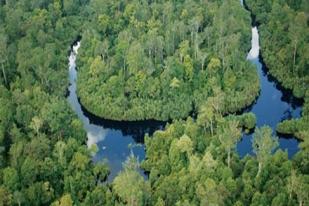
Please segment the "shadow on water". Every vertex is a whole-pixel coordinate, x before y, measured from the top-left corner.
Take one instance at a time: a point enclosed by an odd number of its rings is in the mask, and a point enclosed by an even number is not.
[[[88,111],[87,110],[82,104],[80,104],[83,112],[86,117],[90,120],[90,123],[96,125],[104,127],[106,129],[110,129],[117,130],[121,131],[123,136],[131,136],[137,144],[144,144],[144,138],[145,134],[147,134],[151,135],[157,130],[161,130],[165,127],[166,123],[167,122],[153,120],[133,121],[117,121],[104,119],[93,114]]]
[[[81,37],[80,35],[72,44],[69,54],[69,73],[70,85],[68,89],[68,100],[74,110],[82,122],[88,138],[87,145],[97,144],[98,151],[93,158],[93,162],[107,161],[111,172],[108,178],[108,182],[112,180],[122,168],[123,163],[132,152],[140,160],[145,159],[144,137],[145,133],[150,135],[157,130],[163,129],[167,123],[165,122],[151,120],[130,122],[124,121],[114,121],[103,119],[94,115],[89,112],[81,105],[77,96],[76,89],[77,70],[75,62],[78,48],[79,48]],[[292,92],[283,88],[274,77],[268,74],[267,69],[262,59],[259,54],[258,33],[257,28],[252,27],[252,36],[256,35],[252,40],[252,47],[249,53],[255,51],[255,56],[247,59],[256,66],[260,81],[261,88],[259,96],[252,105],[242,110],[244,112],[254,112],[257,118],[257,126],[269,125],[275,131],[277,124],[285,119],[298,118],[301,116],[301,110],[302,100],[293,97]],[[280,148],[288,151],[289,158],[298,151],[298,143],[296,139],[290,136],[277,134],[279,137]],[[244,135],[242,139],[237,146],[238,153],[242,157],[248,154],[252,154],[252,133]],[[146,178],[146,173],[141,172]]]
[[[155,121],[151,120],[130,122],[105,120],[94,115],[89,112],[81,105],[77,96],[77,91],[76,83],[77,77],[76,58],[80,44],[81,37],[77,37],[79,38],[72,44],[70,53],[69,54],[69,78],[70,84],[68,90],[68,94],[67,98],[72,108],[82,122],[87,135],[87,144],[89,148],[92,144],[96,144],[98,148],[98,152],[94,155],[93,160],[95,162],[106,161],[108,164],[111,172],[107,180],[111,182],[118,172],[122,170],[122,164],[132,152],[139,160],[143,160],[145,158],[144,139],[145,134],[152,135],[154,131],[162,129],[165,127],[166,122]],[[142,170],[140,172],[146,177]]]
[[[291,157],[299,150],[297,139],[290,135],[283,135],[275,132],[278,123],[288,119],[299,118],[301,115],[301,109],[304,101],[293,96],[292,91],[284,88],[273,76],[269,74],[266,66],[260,53],[259,38],[257,24],[253,15],[251,15],[253,20],[252,23],[252,40],[251,42],[252,46],[247,58],[250,62],[256,66],[258,72],[260,83],[260,94],[253,104],[241,111],[244,112],[252,112],[256,115],[257,121],[257,128],[266,125],[270,126],[279,138],[279,148],[288,152],[288,156]],[[238,143],[237,148],[238,153],[242,157],[248,154],[253,154],[252,147],[252,133],[250,134],[244,134],[242,140]],[[248,10],[247,6],[244,4],[245,8]]]
[[[281,91],[282,95],[281,100],[284,102],[286,102],[291,105],[293,109],[296,109],[302,107],[304,103],[304,99],[298,98],[294,96],[292,91],[293,90],[284,88],[280,82],[273,76],[268,72],[268,68],[267,68],[262,55],[264,55],[263,54],[262,50],[260,53],[261,53],[259,57],[260,61],[260,62],[262,65],[262,71],[264,76],[266,76],[268,81],[273,83],[275,86],[277,90]]]

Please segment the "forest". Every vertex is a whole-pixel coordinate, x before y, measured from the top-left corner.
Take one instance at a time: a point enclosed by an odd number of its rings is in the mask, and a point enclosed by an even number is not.
[[[165,120],[184,118],[194,111],[200,110],[202,106],[214,104],[223,113],[231,113],[236,112],[252,103],[259,92],[259,85],[257,75],[254,68],[245,58],[250,46],[250,17],[247,11],[240,6],[238,1],[228,1],[224,2],[216,1],[188,1],[184,2],[158,1],[147,2],[139,1],[133,1],[123,5],[115,1],[92,1],[93,7],[92,18],[82,35],[83,39],[78,60],[79,75],[78,82],[78,94],[82,104],[89,111],[103,118],[117,120],[142,120],[146,119]]]
[[[154,1],[124,0],[0,0],[0,206],[22,205],[81,206],[119,205],[192,206],[198,205],[221,206],[280,206],[309,206],[309,2],[305,0],[246,0],[244,9],[238,0],[181,0],[177,1],[159,0]],[[151,119],[169,121],[165,128],[145,137],[146,159],[140,163],[132,153],[123,164],[123,170],[110,182],[106,181],[110,171],[106,162],[92,162],[92,156],[100,149],[94,145],[87,148],[87,136],[82,124],[67,101],[68,75],[68,54],[74,41],[81,36],[82,40],[77,62],[78,70],[78,94],[81,104],[90,112],[100,117],[113,120],[131,121]],[[286,88],[303,101],[302,118],[283,121],[277,127],[277,132],[295,135],[299,140],[299,151],[290,159],[287,152],[278,148],[278,138],[269,126],[255,127],[256,119],[254,113],[240,113],[243,109],[253,104],[260,91],[258,75],[254,66],[245,59],[250,47],[252,17],[260,29],[261,54],[271,74]],[[253,154],[240,158],[235,147],[244,134],[253,131]],[[147,173],[146,177],[139,172],[140,167]]]

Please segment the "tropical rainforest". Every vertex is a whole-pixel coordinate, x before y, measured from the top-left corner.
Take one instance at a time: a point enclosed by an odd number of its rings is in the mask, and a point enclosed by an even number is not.
[[[19,205],[50,205],[54,206],[89,205],[148,205],[165,206],[172,205],[247,206],[267,205],[276,206],[309,205],[309,28],[309,2],[305,0],[245,1],[246,9],[236,0],[182,0],[178,1],[158,0],[154,1],[126,0],[115,1],[107,0],[0,0],[0,206]],[[106,181],[110,170],[105,162],[92,162],[92,156],[98,149],[95,145],[88,148],[86,144],[87,138],[82,123],[67,102],[68,72],[68,54],[74,41],[81,36],[82,40],[77,62],[78,66],[78,95],[83,106],[97,116],[113,120],[169,120],[165,128],[145,137],[146,159],[140,163],[132,154],[123,165],[123,170],[110,182]],[[286,151],[278,149],[278,139],[270,127],[255,128],[256,119],[253,113],[239,113],[242,109],[252,104],[259,93],[260,87],[256,68],[245,58],[250,47],[251,31],[251,15],[259,26],[263,58],[271,74],[286,88],[292,90],[294,95],[304,101],[301,119],[283,121],[276,129],[281,133],[292,134],[301,140],[299,144],[300,149],[290,160]],[[236,143],[242,138],[242,134],[254,130],[252,143],[254,155],[248,155],[241,159],[236,151]],[[147,179],[139,173],[139,167],[147,173]]]
[[[238,1],[221,2],[217,1],[187,1],[183,2],[161,1],[134,1],[124,4],[114,1],[105,2],[101,1],[99,5],[94,0],[92,14],[94,15],[83,34],[83,41],[79,55],[78,95],[83,106],[89,111],[101,117],[116,120],[142,120],[146,119],[167,120],[187,117],[192,111],[200,109],[208,99],[208,104],[214,104],[222,113],[235,112],[251,104],[259,92],[258,78],[254,68],[245,58],[250,47],[250,17],[247,11],[240,6]]]

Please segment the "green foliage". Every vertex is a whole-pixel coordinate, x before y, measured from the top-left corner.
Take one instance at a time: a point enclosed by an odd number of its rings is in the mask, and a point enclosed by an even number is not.
[[[301,149],[290,161],[286,152],[278,150],[274,153],[277,142],[269,128],[257,129],[253,141],[256,156],[250,156],[240,159],[234,149],[241,135],[241,129],[253,129],[256,122],[254,114],[228,115],[252,103],[259,90],[258,78],[253,66],[244,59],[250,44],[250,18],[248,12],[241,8],[238,1],[162,1],[54,0],[17,0],[0,2],[0,205],[47,205],[60,206],[83,205],[245,205],[308,205],[309,166],[308,119],[309,111],[307,85],[307,33],[308,4],[306,0],[292,1],[247,1],[253,12],[259,13],[257,20],[261,23],[262,45],[265,50],[265,62],[273,66],[272,73],[298,96],[305,98],[302,119],[285,121],[279,124],[278,132],[294,134],[304,141],[299,144]],[[141,166],[150,174],[147,180],[140,174],[137,160],[132,155],[124,165],[124,170],[110,183],[105,182],[109,173],[107,165],[103,163],[93,163],[90,149],[84,144],[86,136],[81,123],[71,110],[65,99],[67,84],[67,50],[72,41],[83,30],[83,37],[79,66],[79,94],[84,105],[91,111],[106,118],[131,120],[144,119],[170,119],[186,117],[194,106],[198,113],[197,119],[175,120],[162,131],[156,131],[153,136],[145,138],[146,157]]]
[[[220,128],[221,131],[220,131],[218,136],[219,140],[224,147],[228,155],[227,164],[228,162],[228,167],[230,167],[230,162],[231,150],[235,148],[236,147],[236,143],[240,140],[241,136],[241,130],[237,127],[239,127],[239,123],[236,121],[227,121],[229,122],[225,122],[221,123]]]
[[[263,167],[263,165],[267,163],[270,155],[278,146],[279,145],[277,137],[273,137],[272,134],[272,130],[269,126],[264,126],[259,129],[258,127],[255,131],[255,132],[252,145],[253,145],[253,150],[256,155],[259,162],[259,169],[257,174],[257,178],[259,176],[262,171]]]
[[[55,202],[52,204],[50,205],[55,206],[73,206],[73,202],[70,195],[69,194],[65,194],[67,195],[62,196],[60,200]]]
[[[159,2],[142,2],[138,1],[124,2],[121,6],[115,1],[104,1],[90,4],[90,8],[94,13],[95,18],[87,24],[84,32],[78,59],[79,70],[78,85],[78,94],[83,105],[91,112],[106,119],[121,120],[141,120],[148,119],[167,120],[187,117],[192,110],[201,108],[209,98],[217,96],[216,92],[220,91],[224,100],[219,109],[222,113],[235,112],[253,102],[259,91],[258,78],[255,69],[245,59],[249,44],[250,38],[248,34],[250,27],[250,20],[245,10],[235,1],[214,1],[210,2],[186,0],[188,1],[174,2],[165,1]],[[227,18],[225,10],[233,14],[233,18]],[[119,9],[110,10],[110,7]]]
[[[243,127],[245,129],[250,130],[254,128],[255,128],[256,124],[256,118],[254,113],[250,112],[248,113],[244,113],[240,115],[230,115],[226,118],[233,120],[235,120],[239,122],[239,126]]]
[[[106,188],[100,184],[107,176],[108,170],[106,165],[94,165],[91,160],[91,153],[84,144],[86,136],[81,123],[71,109],[65,98],[68,83],[67,74],[67,51],[72,41],[79,32],[75,29],[82,26],[80,18],[72,13],[79,14],[80,8],[88,1],[72,1],[72,5],[66,1],[18,0],[20,1],[1,1],[0,8],[0,115],[0,205],[48,205],[52,204],[59,205],[70,205],[81,204],[85,201],[95,197],[94,192],[88,195],[87,190],[94,191],[99,187]]]
[[[124,171],[120,172],[114,180],[113,182],[113,186],[115,193],[115,195],[119,196],[121,202],[122,202],[126,205],[134,206],[143,205],[147,205],[148,199],[150,194],[150,188],[148,183],[144,181],[143,177],[138,173],[138,162],[133,156],[129,156],[127,160],[124,164]]]
[[[149,179],[151,186],[152,195],[150,199],[151,205],[172,205],[176,202],[181,205],[281,205],[297,205],[300,199],[304,206],[307,200],[305,197],[306,193],[304,188],[309,186],[306,182],[306,178],[300,183],[299,200],[296,192],[297,188],[294,182],[291,188],[290,179],[294,177],[291,171],[297,168],[297,172],[302,175],[307,176],[308,172],[304,166],[288,159],[287,153],[280,150],[274,151],[278,143],[276,139],[272,135],[272,130],[267,127],[258,128],[254,136],[253,145],[256,152],[256,156],[247,156],[240,160],[234,148],[240,135],[240,130],[238,122],[230,117],[214,119],[213,135],[210,130],[205,130],[204,125],[193,121],[190,117],[185,121],[175,121],[167,126],[165,130],[155,132],[152,138],[146,138],[146,158],[142,165],[145,170],[150,172]],[[227,160],[227,152],[230,152],[230,165]],[[304,155],[309,154],[302,151],[296,155]],[[299,157],[299,160],[304,160],[309,157]]]

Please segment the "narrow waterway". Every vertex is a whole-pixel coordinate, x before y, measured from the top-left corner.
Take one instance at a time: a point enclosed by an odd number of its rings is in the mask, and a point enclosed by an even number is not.
[[[251,49],[248,54],[247,59],[255,65],[257,69],[259,77],[260,83],[260,94],[255,103],[249,108],[244,112],[252,112],[256,115],[257,121],[257,127],[262,127],[260,126],[266,125],[270,126],[273,130],[275,135],[279,136],[279,148],[288,152],[289,157],[293,156],[299,149],[298,146],[298,142],[295,138],[281,135],[275,133],[276,129],[276,125],[283,120],[295,118],[299,118],[301,114],[301,103],[299,99],[294,98],[290,91],[288,91],[281,87],[275,79],[268,74],[267,69],[260,56],[259,36],[258,29],[255,25],[252,29]],[[246,134],[238,144],[237,147],[238,152],[241,157],[245,156],[247,154],[252,154],[252,134]],[[243,1],[241,1],[241,5],[243,5]]]
[[[94,162],[101,161],[106,161],[108,164],[111,172],[107,180],[112,180],[122,168],[123,163],[132,152],[139,160],[143,160],[145,157],[144,140],[144,136],[146,133],[151,134],[156,130],[164,128],[165,123],[156,121],[126,122],[120,122],[104,120],[96,117],[85,110],[79,102],[77,95],[77,86],[76,82],[77,78],[76,57],[80,46],[80,42],[77,42],[72,48],[69,58],[69,77],[70,83],[68,100],[71,106],[83,123],[84,128],[87,133],[88,140],[87,144],[89,148],[92,144],[96,144],[99,150],[93,158]]]

